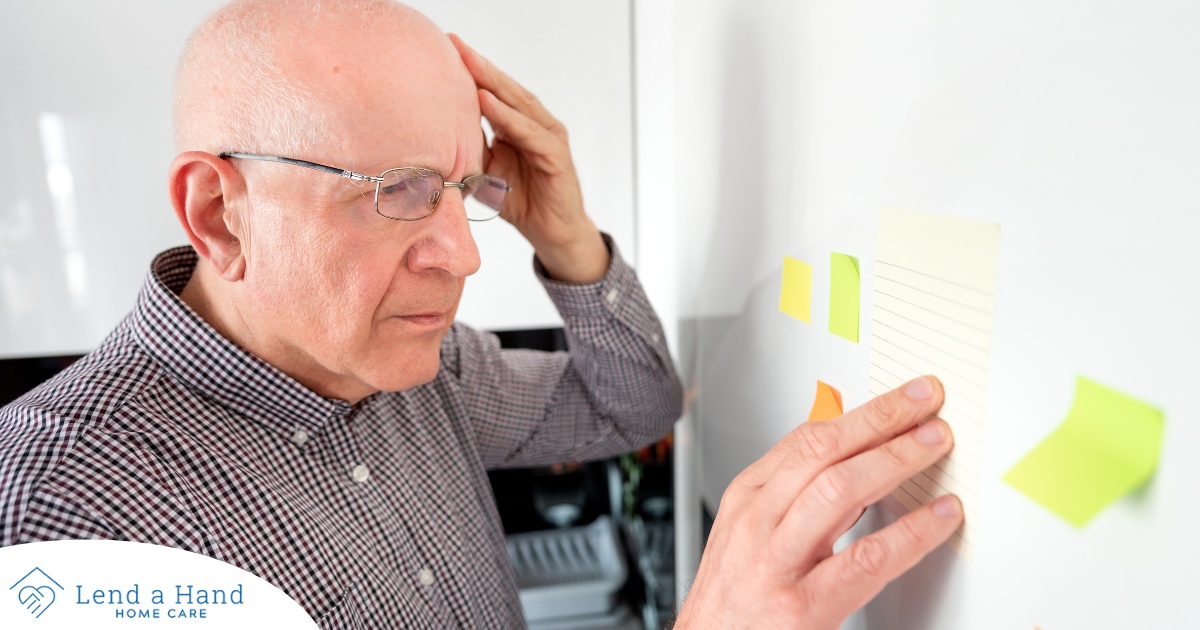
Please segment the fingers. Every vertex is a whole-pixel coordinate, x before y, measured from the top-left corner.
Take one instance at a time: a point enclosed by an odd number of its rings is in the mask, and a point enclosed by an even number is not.
[[[486,90],[494,95],[501,101],[551,132],[557,134],[566,132],[560,122],[551,115],[533,94],[467,45],[457,35],[451,34],[449,36],[479,88]]]
[[[565,128],[545,109],[534,95],[468,46],[456,35],[450,34],[450,38],[479,88],[479,99],[482,114],[487,118],[498,139],[513,145],[539,170],[552,174],[563,172],[570,167],[569,153],[567,149]]]
[[[859,540],[838,554],[832,554],[834,540],[861,515],[861,510],[919,471],[939,461],[953,446],[948,424],[932,416],[944,400],[940,383],[932,377],[921,377],[829,423],[804,423],[734,481],[725,494],[689,600],[701,604],[686,604],[678,619],[724,628],[732,617],[748,627],[777,627],[783,619],[794,627],[833,628],[952,534],[962,523],[962,506],[955,497],[945,497],[915,511],[885,529]],[[743,566],[729,559],[747,559]]]
[[[563,170],[562,143],[542,126],[500,100],[493,94],[485,90],[479,91],[482,114],[488,119],[498,139],[511,144],[520,149],[540,171],[554,172]]]
[[[869,448],[873,448],[913,428],[933,415],[942,405],[944,394],[941,383],[934,376],[923,376],[872,400],[834,420],[843,431],[844,441],[833,457],[840,459]]]
[[[832,464],[874,447],[914,427],[919,422],[931,416],[941,406],[944,396],[941,384],[934,376],[924,376],[874,399],[830,422],[806,422],[787,435],[766,454],[743,472],[738,481],[758,487],[769,482],[783,486],[777,490],[792,498],[820,472]],[[785,461],[787,468],[783,471],[776,471]]]
[[[933,419],[921,426],[880,445],[825,469],[794,498],[774,534],[784,554],[802,558],[813,551],[812,544],[818,548],[831,545],[846,528],[846,523],[857,516],[863,508],[881,499],[906,479],[931,466],[949,452],[953,444],[949,426],[941,419]],[[763,497],[769,501],[781,501],[787,498]]]
[[[947,495],[905,516],[883,530],[858,540],[845,549],[819,564],[809,575],[803,587],[815,617],[829,621],[832,627],[863,606],[891,581],[912,567],[922,558],[952,535],[962,522],[962,505],[955,496]]]

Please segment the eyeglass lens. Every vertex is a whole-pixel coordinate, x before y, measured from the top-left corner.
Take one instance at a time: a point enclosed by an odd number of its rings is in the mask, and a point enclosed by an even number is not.
[[[422,218],[431,213],[443,193],[445,182],[441,175],[435,171],[419,168],[400,168],[388,170],[382,174],[383,181],[378,184],[376,198],[377,212],[386,217],[402,220],[413,220]],[[474,221],[488,220],[498,216],[507,191],[507,182],[500,177],[488,175],[474,175],[463,180],[462,194],[468,219]]]

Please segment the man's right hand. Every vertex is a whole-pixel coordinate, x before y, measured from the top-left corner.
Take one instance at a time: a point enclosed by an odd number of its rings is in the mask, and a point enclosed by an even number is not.
[[[805,422],[733,480],[724,494],[694,583],[674,627],[681,630],[708,628],[802,628],[806,630],[836,629],[847,617],[950,536],[962,522],[962,507],[956,496],[946,495],[834,554],[833,543],[856,522],[866,507],[881,499],[905,480],[948,454],[953,442],[948,424],[934,416],[945,397],[940,383],[934,377],[921,377],[829,422]]]

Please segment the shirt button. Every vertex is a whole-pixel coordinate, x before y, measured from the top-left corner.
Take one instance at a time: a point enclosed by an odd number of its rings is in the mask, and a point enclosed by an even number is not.
[[[422,568],[418,573],[418,577],[419,583],[423,586],[429,586],[433,584],[434,580],[434,573],[428,568]]]
[[[619,291],[614,288],[607,293],[605,297],[606,302],[611,305],[616,302],[619,296]]]
[[[366,482],[370,474],[368,467],[364,464],[358,464],[352,471],[352,477],[354,481],[360,484]]]
[[[299,446],[303,446],[309,439],[309,435],[307,431],[303,429],[297,429],[294,433],[291,439],[295,445]]]
[[[651,339],[654,343],[658,343],[660,340],[660,338],[659,334],[655,333],[651,335]]]

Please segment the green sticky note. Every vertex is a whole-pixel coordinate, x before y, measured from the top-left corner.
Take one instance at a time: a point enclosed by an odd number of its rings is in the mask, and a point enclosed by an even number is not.
[[[1004,475],[1004,481],[1077,527],[1081,527],[1110,503],[1140,487],[1150,479],[1157,466],[1164,425],[1163,412],[1142,402],[1086,378],[1077,377],[1074,401],[1063,423]]]
[[[783,275],[779,306],[780,311],[807,323],[811,323],[811,302],[812,268],[808,263],[784,256]]]
[[[857,258],[845,254],[831,253],[829,327],[830,332],[855,343],[859,342],[860,294],[860,276]]]

